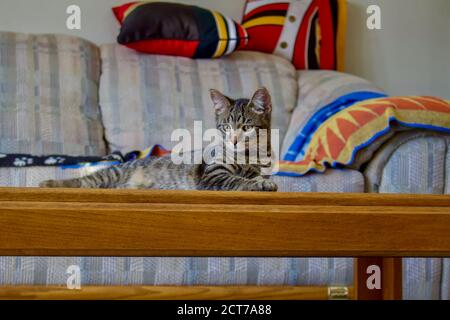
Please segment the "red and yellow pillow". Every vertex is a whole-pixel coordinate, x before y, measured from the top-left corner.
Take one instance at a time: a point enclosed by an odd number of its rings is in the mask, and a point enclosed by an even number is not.
[[[316,69],[343,70],[346,23],[346,0],[247,0],[242,24],[249,34],[249,41],[245,49],[275,54],[286,58],[292,62],[297,69]]]
[[[117,41],[123,45],[141,52],[156,54],[174,55],[195,58],[215,58],[229,54],[245,45],[248,37],[246,31],[242,26],[231,19],[217,12],[208,10],[195,6],[174,3],[154,2],[132,2],[113,8],[113,12],[122,27]]]

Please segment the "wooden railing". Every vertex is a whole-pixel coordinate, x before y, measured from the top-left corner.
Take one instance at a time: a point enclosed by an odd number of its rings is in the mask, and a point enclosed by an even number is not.
[[[398,298],[400,260],[383,258],[411,256],[450,256],[450,196],[426,195],[285,193],[112,190],[13,188],[0,188],[0,255],[105,256],[223,256],[304,257],[309,256],[326,257],[368,257],[356,260],[357,280],[370,257],[377,257],[385,271],[385,287],[394,286],[389,292],[381,294],[380,298]],[[363,281],[356,281],[354,298],[365,297]],[[17,292],[17,288],[4,288],[4,292]],[[96,291],[105,294],[105,288]],[[246,292],[256,293],[248,287]],[[149,287],[139,287],[145,291]]]

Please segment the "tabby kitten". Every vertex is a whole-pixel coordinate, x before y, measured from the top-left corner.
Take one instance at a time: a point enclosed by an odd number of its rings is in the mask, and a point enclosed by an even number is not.
[[[197,164],[175,164],[172,160],[170,154],[162,157],[153,157],[131,161],[100,170],[90,175],[75,179],[61,180],[48,180],[40,183],[40,187],[89,188],[119,188],[142,189],[182,189],[215,190],[264,191],[277,191],[277,185],[272,181],[265,178],[261,175],[262,163],[252,164],[246,162],[238,164],[220,161]],[[216,116],[216,127],[222,135],[226,145],[230,146],[239,153],[238,147],[243,138],[247,143],[250,139],[244,139],[251,136],[258,138],[260,129],[266,129],[270,136],[271,111],[272,109],[271,98],[266,88],[261,88],[256,91],[251,99],[241,99],[233,100],[225,96],[218,91],[211,89],[210,93]],[[243,152],[248,156],[248,144],[245,142]],[[268,155],[271,151],[269,142],[268,147]]]

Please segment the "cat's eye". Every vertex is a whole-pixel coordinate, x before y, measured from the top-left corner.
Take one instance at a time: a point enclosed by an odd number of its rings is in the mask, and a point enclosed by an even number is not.
[[[242,128],[244,132],[251,132],[254,128],[254,126],[248,125],[244,125]]]
[[[232,128],[231,127],[231,126],[227,124],[223,124],[225,125],[222,125],[222,130],[226,132],[230,132]]]

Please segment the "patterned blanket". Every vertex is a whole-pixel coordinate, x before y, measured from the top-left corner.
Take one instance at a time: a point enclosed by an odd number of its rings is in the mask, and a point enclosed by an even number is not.
[[[60,167],[63,169],[71,169],[91,167],[105,167],[129,161],[155,156],[162,156],[171,152],[159,145],[155,145],[142,151],[133,151],[124,155],[121,153],[116,151],[109,155],[103,157],[87,156],[50,155],[38,156],[27,154],[0,154],[0,167],[32,167],[36,166],[51,167],[55,166]]]
[[[410,96],[406,97],[383,97],[354,102],[350,105],[346,104],[341,105],[337,104],[320,110],[311,118],[289,149],[288,153],[280,163],[278,175],[300,176],[312,171],[317,172],[323,172],[328,168],[342,168],[352,164],[358,151],[366,147],[391,130],[393,124],[413,128],[428,129],[450,133],[450,102],[434,97],[419,97]],[[300,161],[288,161],[300,158]],[[344,96],[342,101],[347,101]],[[339,110],[333,113],[332,110]]]

